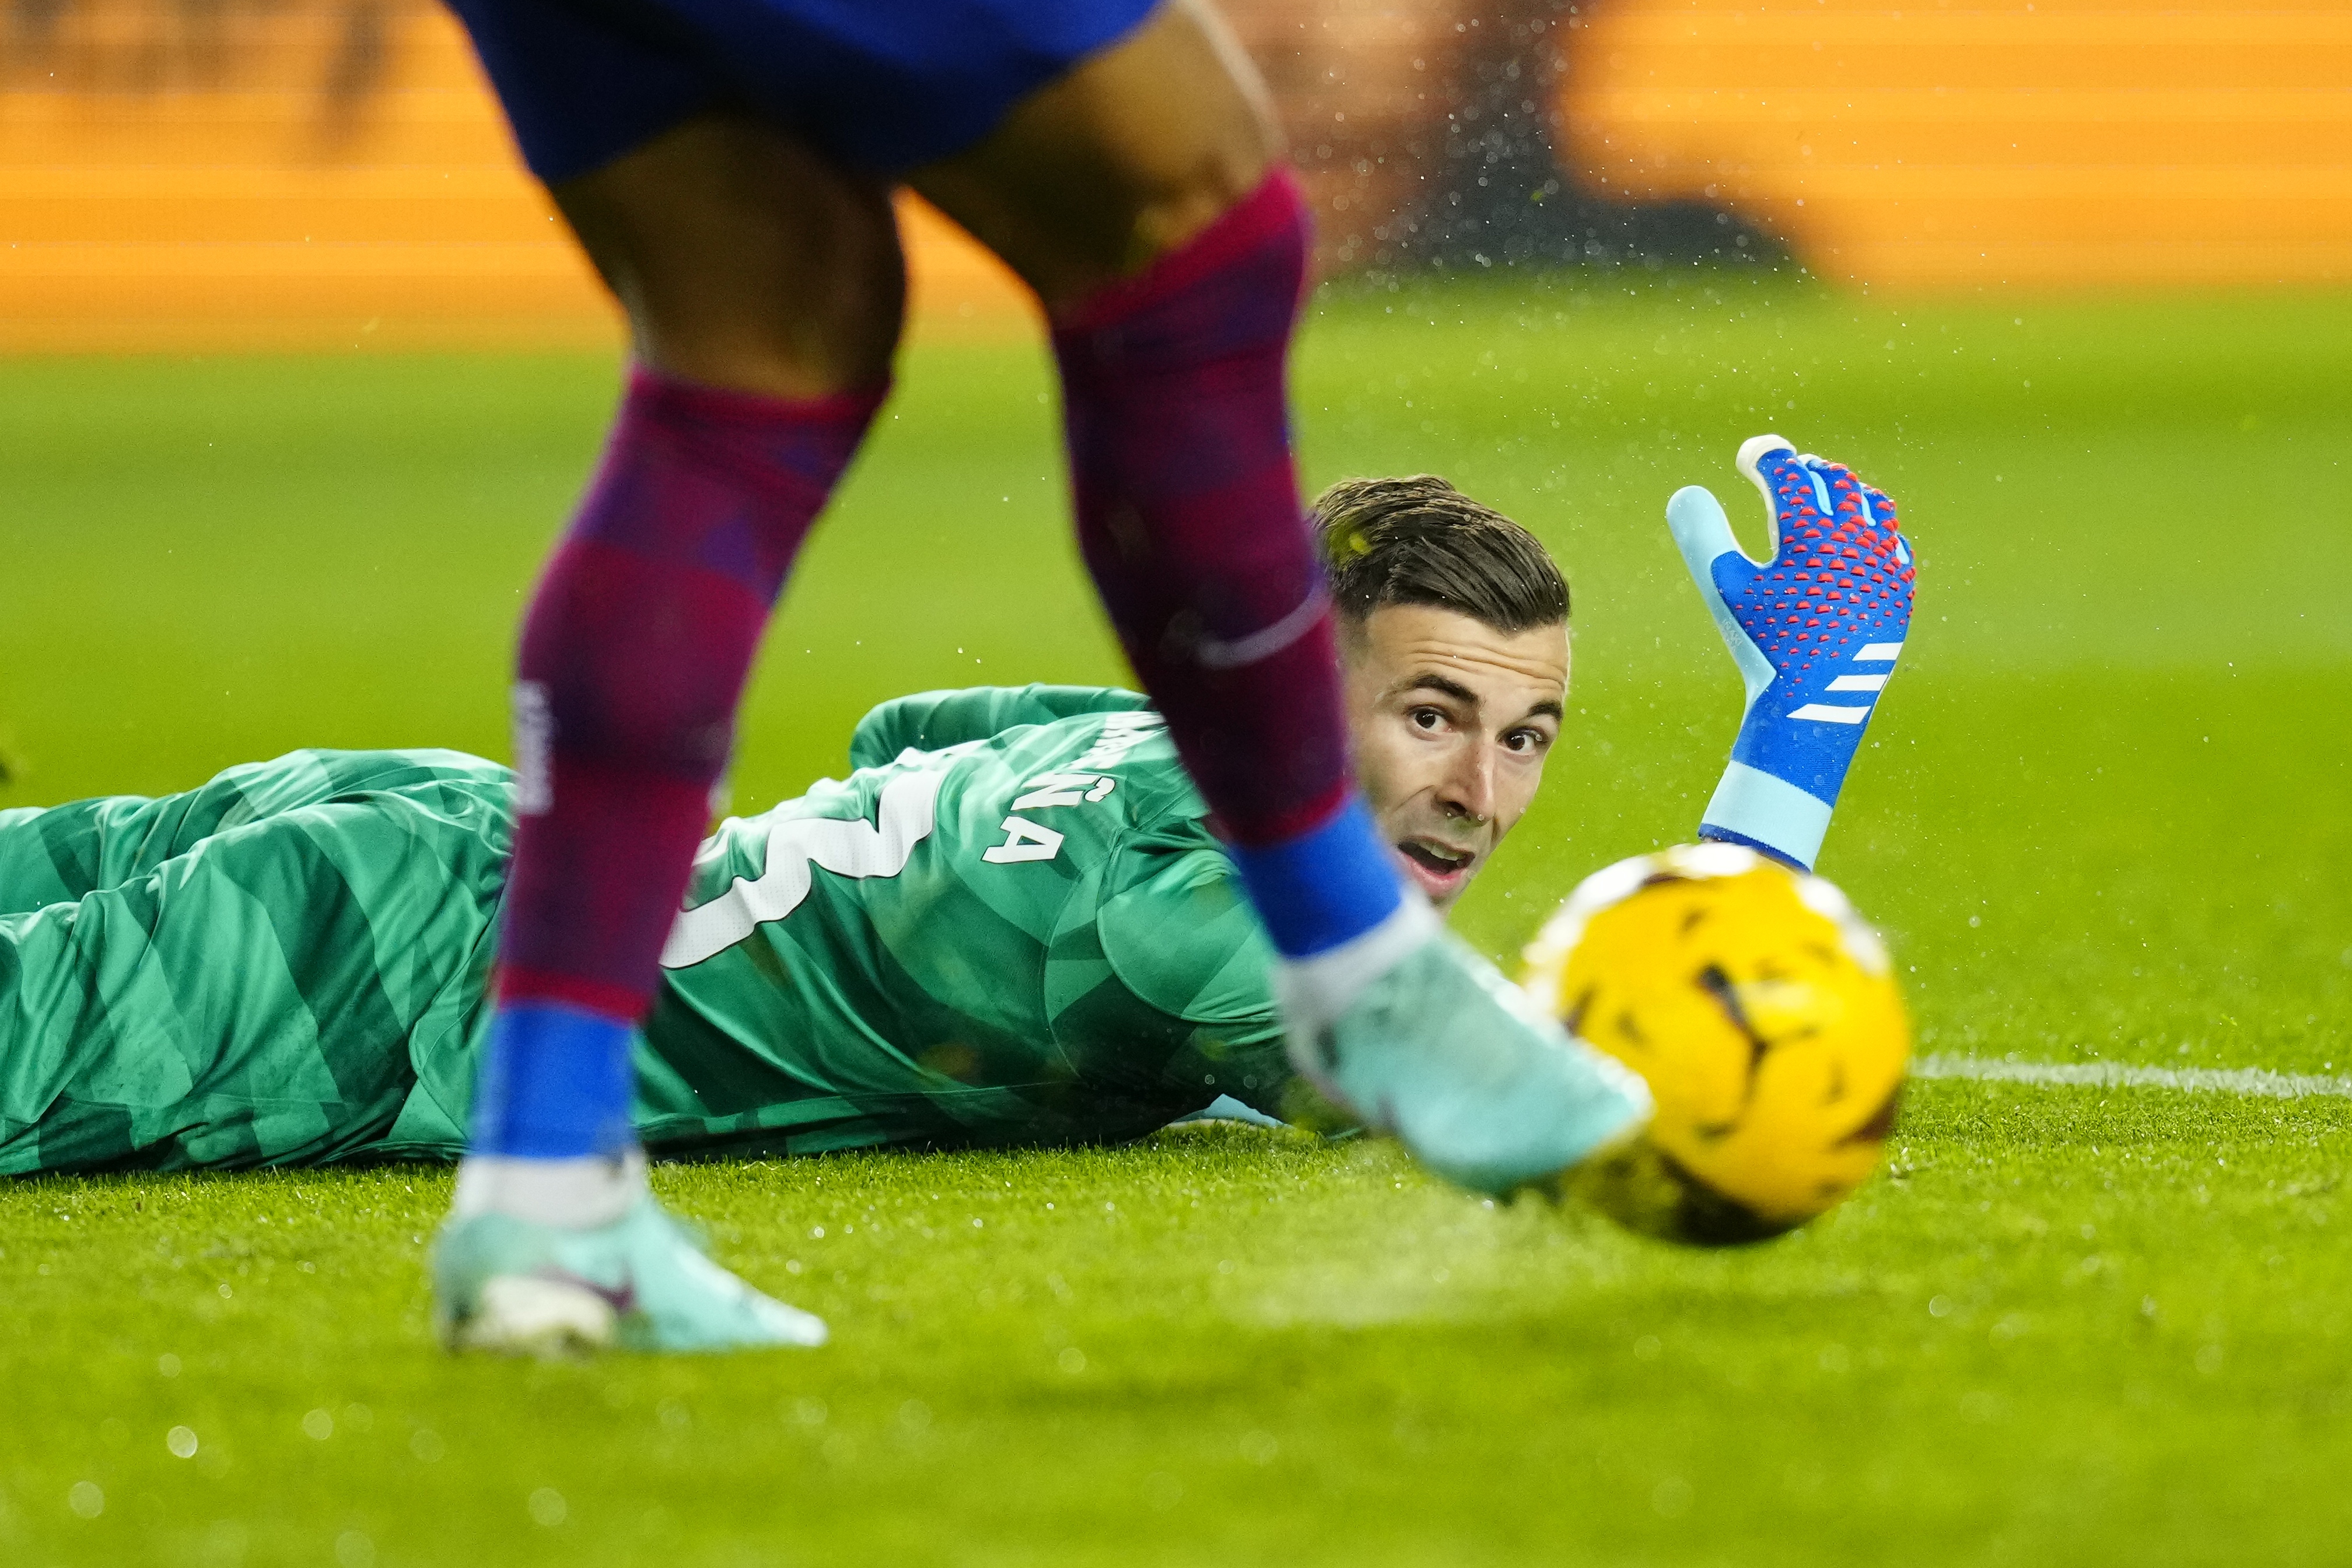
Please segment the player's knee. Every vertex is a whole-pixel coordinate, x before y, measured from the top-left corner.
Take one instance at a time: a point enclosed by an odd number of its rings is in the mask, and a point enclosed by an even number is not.
[[[911,183],[1021,274],[1053,314],[1118,279],[1133,277],[1189,243],[1261,186],[1281,147],[1263,85],[1232,35],[1201,0],[1167,0],[1142,27],[1021,101],[983,142],[916,173]]]
[[[842,170],[789,134],[739,116],[713,115],[681,127],[619,162],[559,187],[555,195],[583,244],[629,316],[638,357],[663,374],[706,385],[782,397],[822,396],[869,387],[887,379],[904,317],[905,271],[889,191],[884,182]]]
[[[875,249],[861,234],[843,246],[842,265],[822,272],[783,268],[763,276],[740,278],[725,289],[698,297],[672,295],[634,302],[630,311],[637,354],[651,368],[686,382],[773,397],[800,399],[860,392],[887,381],[903,324],[907,282],[894,240],[887,252]]]
[[[1286,167],[1277,167],[1249,193],[1217,216],[1213,223],[1138,277],[1112,281],[1066,304],[1055,316],[1055,342],[1074,400],[1087,400],[1107,371],[1117,378],[1250,359],[1265,373],[1228,390],[1217,405],[1257,417],[1260,403],[1271,397],[1273,427],[1280,428],[1280,356],[1293,330],[1309,262],[1311,216],[1296,178]]]
[[[1118,189],[1133,209],[1125,216],[1128,250],[1117,265],[1131,272],[1182,247],[1257,190],[1280,155],[1281,142],[1265,89],[1245,52],[1206,0],[1166,0],[1151,20],[1122,45],[1082,67],[1072,84],[1087,110],[1085,127],[1107,154]]]
[[[1132,261],[1144,267],[1181,250],[1259,191],[1279,165],[1280,160],[1267,156],[1252,159],[1223,158],[1205,161],[1179,184],[1152,193],[1133,219],[1135,247]],[[1303,223],[1306,208],[1299,208]]]

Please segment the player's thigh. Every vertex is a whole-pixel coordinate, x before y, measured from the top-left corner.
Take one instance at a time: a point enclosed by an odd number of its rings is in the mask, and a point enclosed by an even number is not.
[[[1054,308],[1134,271],[1204,227],[1258,184],[1280,147],[1263,87],[1248,59],[1206,0],[1165,0],[1138,30],[1023,99],[979,144],[914,171],[908,183],[1004,259]]]
[[[584,247],[627,311],[641,359],[685,379],[779,395],[806,395],[869,385],[886,374],[902,310],[903,273],[886,184],[820,143],[782,109],[828,74],[803,18],[808,0],[624,0],[591,5],[569,0],[450,0],[471,37],[529,166],[551,191]]]
[[[639,359],[666,373],[696,382],[773,395],[804,397],[869,386],[887,377],[904,313],[904,268],[887,183],[835,163],[784,129],[740,111],[700,113],[612,162],[552,187],[557,202],[591,259],[628,313]]]

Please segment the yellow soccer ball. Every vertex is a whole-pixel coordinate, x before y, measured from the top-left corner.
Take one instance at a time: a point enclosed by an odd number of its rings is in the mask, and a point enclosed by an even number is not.
[[[1574,1034],[1639,1071],[1652,1089],[1656,1111],[1647,1135],[1595,1161],[1571,1186],[1632,1229],[1694,1244],[1724,1245],[1761,1239],[1800,1226],[1841,1201],[1875,1168],[1894,1122],[1909,1053],[1909,1022],[1882,942],[1830,882],[1787,869],[1744,847],[1708,843],[1637,858],[1601,870],[1580,886],[1527,950],[1524,985]]]

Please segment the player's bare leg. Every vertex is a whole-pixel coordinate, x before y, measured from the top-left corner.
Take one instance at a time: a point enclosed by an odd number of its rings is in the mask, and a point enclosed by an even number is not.
[[[668,1351],[822,1342],[824,1324],[755,1293],[703,1258],[650,1198],[628,1121],[631,1030],[656,985],[656,961],[730,749],[733,714],[766,618],[796,551],[882,400],[903,308],[903,268],[886,185],[843,171],[773,129],[739,116],[698,118],[554,192],[575,233],[630,317],[635,367],[598,479],[544,579],[525,625],[518,690],[519,835],[502,932],[498,1004],[456,1210],[436,1254],[439,1321],[453,1347],[537,1353],[618,1343]]]
[[[441,1249],[442,1315],[453,1342],[508,1349],[590,1342],[537,1284],[583,1308],[635,1267],[670,1268],[659,1246],[579,1259],[569,1240],[618,1232],[649,1211],[627,1121],[630,1027],[645,1009],[761,629],[798,546],[877,408],[902,308],[900,259],[884,189],[748,115],[693,117],[555,188],[567,219],[628,312],[639,363],[601,473],[527,617],[517,690],[518,844],[499,952],[499,996],[458,1211]],[[1450,1154],[1414,1118],[1442,1058],[1499,1051],[1468,1105],[1541,1105],[1538,1161],[1556,1168],[1636,1112],[1629,1099],[1580,1079],[1564,1043],[1501,1008],[1499,982],[1442,942],[1427,907],[1406,897],[1349,780],[1329,614],[1304,524],[1287,442],[1283,366],[1305,268],[1307,220],[1245,63],[1197,0],[1170,0],[1130,33],[1020,100],[976,145],[917,171],[913,181],[1035,286],[1055,324],[1082,542],[1114,621],[1202,789],[1235,837],[1237,861],[1287,963],[1282,988],[1310,1071],[1451,1173],[1492,1186],[1528,1162]],[[663,1349],[790,1342],[799,1325],[744,1303],[691,1268],[673,1269],[672,1330],[636,1336]],[[471,22],[498,54],[499,17]]]
[[[1306,266],[1307,215],[1278,151],[1255,73],[1210,10],[1192,0],[1171,0],[1136,34],[1025,100],[978,147],[912,175],[914,185],[1015,268],[1045,302],[1061,366],[1080,544],[1121,639],[1202,791],[1233,837],[1234,859],[1284,961],[1276,976],[1299,1068],[1366,1120],[1396,1131],[1433,1168],[1468,1185],[1498,1192],[1560,1171],[1642,1121],[1648,1104],[1638,1079],[1563,1033],[1466,947],[1447,937],[1418,894],[1406,890],[1350,781],[1331,616],[1299,502],[1287,437],[1284,364]]]
[[[782,399],[816,398],[887,385],[905,310],[905,270],[887,181],[843,169],[781,130],[744,114],[710,114],[692,120],[609,165],[559,185],[551,193],[586,253],[627,314],[637,363],[695,384]]]
[[[1000,257],[1035,290],[1052,316],[1076,305],[1107,285],[1136,276],[1209,227],[1263,184],[1282,148],[1264,89],[1246,58],[1213,13],[1196,0],[1170,0],[1133,36],[1018,104],[996,132],[968,152],[913,172],[908,182]]]

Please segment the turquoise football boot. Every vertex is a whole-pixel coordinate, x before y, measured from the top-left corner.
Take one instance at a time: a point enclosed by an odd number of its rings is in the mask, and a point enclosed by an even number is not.
[[[828,1332],[822,1320],[762,1295],[708,1258],[682,1227],[646,1193],[618,1221],[584,1230],[551,1226],[489,1211],[447,1221],[436,1238],[433,1256],[436,1331],[448,1349],[549,1357],[612,1350],[688,1352],[824,1344]]]
[[[1445,931],[1416,898],[1405,917],[1367,935],[1360,954],[1341,954],[1375,978],[1348,984],[1350,1000],[1326,1017],[1299,968],[1277,970],[1294,1066],[1325,1095],[1401,1141],[1418,1160],[1441,1177],[1474,1191],[1499,1194],[1556,1180],[1599,1151],[1615,1146],[1646,1128],[1652,1106],[1647,1086],[1633,1070],[1574,1037],[1467,945]]]

